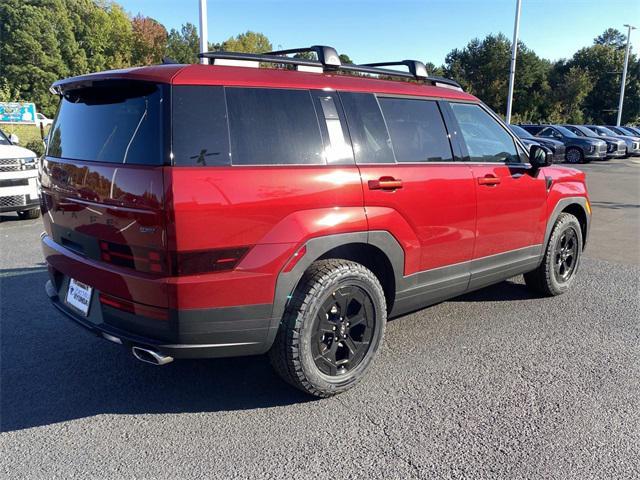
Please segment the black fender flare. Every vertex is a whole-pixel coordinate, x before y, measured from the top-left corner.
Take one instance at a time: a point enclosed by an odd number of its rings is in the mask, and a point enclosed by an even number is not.
[[[350,244],[368,244],[379,248],[388,258],[393,268],[396,285],[400,285],[403,279],[404,267],[404,251],[393,235],[387,231],[358,231],[311,238],[305,243],[306,251],[304,255],[289,272],[280,271],[276,283],[267,344],[270,346],[275,338],[284,312],[293,293],[304,273],[312,263],[334,248]]]
[[[553,228],[560,214],[569,206],[575,204],[579,205],[584,212],[586,220],[585,230],[583,233],[583,250],[586,245],[591,219],[590,209],[587,205],[589,200],[585,197],[579,196],[574,196],[570,197],[561,198],[557,203],[548,219],[543,244],[544,245],[543,254],[546,249]]]

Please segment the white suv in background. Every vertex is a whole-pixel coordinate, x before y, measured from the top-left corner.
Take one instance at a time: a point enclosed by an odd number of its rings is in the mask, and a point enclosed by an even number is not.
[[[11,135],[13,142],[0,130],[0,212],[16,212],[21,219],[37,219],[40,213],[39,204],[39,192],[37,184],[37,155],[32,151],[14,144],[17,143],[17,137]]]

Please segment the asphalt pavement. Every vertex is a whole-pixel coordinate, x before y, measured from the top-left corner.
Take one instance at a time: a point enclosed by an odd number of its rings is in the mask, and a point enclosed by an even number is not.
[[[118,346],[91,336],[50,308],[42,287],[47,276],[39,246],[40,221],[21,221],[4,214],[0,232],[0,478],[289,478],[640,478],[640,165],[627,160],[581,166],[587,173],[594,211],[592,235],[574,289],[558,298],[535,298],[519,277],[389,322],[383,348],[367,380],[353,390],[332,399],[314,400],[288,387],[273,374],[265,357],[174,362],[162,368],[140,364]]]

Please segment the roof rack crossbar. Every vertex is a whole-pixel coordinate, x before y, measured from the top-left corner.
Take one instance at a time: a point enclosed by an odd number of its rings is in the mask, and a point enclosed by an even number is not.
[[[382,62],[359,65],[351,64],[342,64],[336,50],[327,46],[315,45],[310,47],[281,50],[258,54],[221,51],[200,53],[199,57],[213,60],[219,59],[249,61],[266,63],[281,64],[322,68],[323,70],[362,73],[401,78],[414,79],[429,82],[436,86],[446,86],[457,89],[462,90],[461,85],[456,81],[442,77],[428,75],[425,65],[421,62],[416,60],[406,60],[391,62]],[[287,55],[307,52],[315,52],[319,60],[312,60],[301,58],[288,57]],[[408,67],[409,71],[405,72],[381,67],[392,66],[403,65]]]
[[[292,54],[312,52],[316,54],[319,63],[326,69],[337,69],[341,67],[341,61],[337,52],[333,47],[320,45],[314,45],[310,47],[289,49],[267,52],[266,55],[280,56]]]
[[[363,64],[366,66],[373,67],[377,67],[396,66],[403,65],[408,67],[410,73],[417,79],[426,79],[428,75],[425,65],[421,62],[416,60],[401,60],[403,61],[382,62]]]
[[[455,81],[444,77],[428,75],[426,67],[422,62],[415,60],[401,60],[403,61],[380,62],[365,64],[363,66],[376,68],[380,67],[402,65],[407,66],[411,75],[408,77],[414,77],[415,79],[428,81],[434,85],[441,84],[450,86],[462,90],[461,85]],[[404,72],[400,72],[392,71],[393,75],[405,77]]]
[[[245,61],[254,61],[266,63],[275,63],[297,65],[322,67],[323,65],[318,61],[280,56],[276,56],[264,54],[258,54],[222,51],[218,51],[216,52],[204,52],[199,54],[199,58],[205,58],[214,60],[217,59],[238,60]]]

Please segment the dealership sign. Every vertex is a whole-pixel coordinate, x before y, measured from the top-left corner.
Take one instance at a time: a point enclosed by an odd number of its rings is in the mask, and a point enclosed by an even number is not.
[[[34,103],[16,102],[0,102],[0,123],[36,123],[36,108]]]

